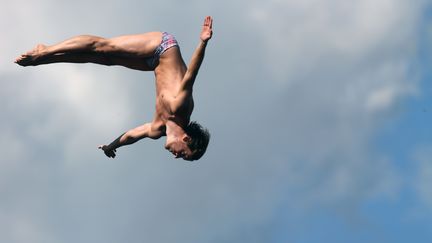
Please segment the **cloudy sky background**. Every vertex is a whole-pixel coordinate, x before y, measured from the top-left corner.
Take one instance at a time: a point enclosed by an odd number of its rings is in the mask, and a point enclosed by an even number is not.
[[[106,1],[2,0],[0,11],[0,85],[0,242],[25,243],[205,242],[430,242],[432,238],[432,129],[432,86],[429,81],[432,77],[432,5],[431,1],[383,0],[348,1],[344,0],[198,1]],[[211,130],[212,137],[207,154],[200,161],[191,163],[173,159],[163,148],[164,140],[144,141],[119,149],[116,160],[107,159],[97,148],[98,144],[110,142],[124,131],[150,120],[154,109],[154,91],[153,74],[116,67],[75,64],[59,64],[22,68],[12,63],[15,57],[39,43],[52,44],[77,34],[93,34],[107,37],[158,30],[171,32],[177,37],[186,62],[198,42],[200,27],[205,14],[214,16],[214,34],[195,88],[196,105],[193,117]]]

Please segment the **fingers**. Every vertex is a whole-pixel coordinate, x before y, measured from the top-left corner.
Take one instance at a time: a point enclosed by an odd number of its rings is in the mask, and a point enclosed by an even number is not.
[[[108,146],[104,145],[99,145],[98,148],[99,149],[103,150],[104,154],[108,157],[111,158],[115,158],[116,156],[115,151],[116,153],[116,149],[110,150],[106,150],[106,147]]]
[[[104,151],[106,156],[110,158],[115,158],[116,156],[117,155],[113,152],[115,151]]]
[[[212,26],[213,20],[211,16],[208,16],[209,21],[208,19],[209,23],[209,26],[211,30]]]
[[[212,24],[213,20],[211,16],[207,16],[204,21],[204,26],[209,26],[207,27],[212,28]]]

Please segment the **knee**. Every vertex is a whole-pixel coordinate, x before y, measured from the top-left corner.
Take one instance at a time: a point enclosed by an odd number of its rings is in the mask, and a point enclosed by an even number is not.
[[[94,49],[96,46],[100,46],[103,42],[103,38],[95,36],[89,35],[79,35],[69,41],[68,44],[75,45],[79,45],[86,48],[90,49]]]
[[[81,37],[86,38],[86,42],[88,43],[90,49],[91,49],[96,52],[105,52],[108,50],[109,46],[109,41],[106,39],[101,37],[95,36],[83,36]]]
[[[101,38],[99,39],[95,39],[93,46],[94,50],[97,52],[106,53],[112,50],[111,45],[110,45],[108,40]]]

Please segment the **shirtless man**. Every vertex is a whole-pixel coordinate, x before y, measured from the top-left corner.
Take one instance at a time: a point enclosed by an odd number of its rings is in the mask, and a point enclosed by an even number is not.
[[[135,35],[120,36],[108,39],[100,37],[87,35],[77,36],[52,46],[38,45],[32,50],[18,57],[15,62],[22,66],[33,66],[60,62],[77,63],[93,63],[105,65],[119,65],[129,68],[144,71],[154,71],[156,82],[156,105],[154,117],[152,121],[127,131],[108,145],[100,145],[99,147],[109,158],[114,158],[118,147],[134,143],[144,138],[158,139],[162,136],[166,136],[165,148],[171,152],[175,157],[191,161],[199,159],[206,151],[210,136],[207,130],[195,122],[189,122],[194,107],[194,103],[192,95],[193,85],[204,57],[205,49],[212,36],[212,17],[206,16],[201,32],[199,44],[193,54],[188,67],[184,62],[177,42],[173,36],[165,32],[152,32]]]

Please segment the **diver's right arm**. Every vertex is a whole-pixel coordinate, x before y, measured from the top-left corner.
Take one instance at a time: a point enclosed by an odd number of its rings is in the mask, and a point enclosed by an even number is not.
[[[139,126],[128,131],[124,133],[108,145],[100,145],[98,149],[102,149],[107,157],[113,158],[117,155],[115,153],[117,148],[123,146],[132,144],[144,138],[158,139],[162,136],[162,132],[153,130],[152,127],[152,123],[146,123],[146,124]]]

